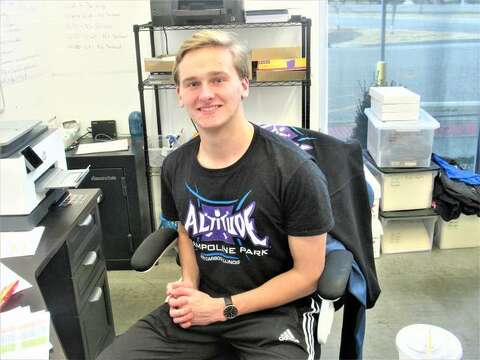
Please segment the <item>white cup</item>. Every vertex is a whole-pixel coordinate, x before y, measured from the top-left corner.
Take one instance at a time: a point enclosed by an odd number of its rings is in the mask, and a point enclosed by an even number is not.
[[[463,355],[462,347],[460,341],[453,334],[446,330],[437,326],[422,324],[414,324],[403,328],[399,331],[396,337],[396,346],[399,353],[399,360],[461,360]]]

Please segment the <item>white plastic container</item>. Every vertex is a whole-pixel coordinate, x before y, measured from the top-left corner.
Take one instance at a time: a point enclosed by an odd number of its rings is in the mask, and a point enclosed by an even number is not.
[[[372,110],[380,121],[417,121],[419,117],[420,103],[420,96],[417,94],[403,87],[372,87],[368,90],[371,97]]]
[[[431,157],[433,142],[434,130],[440,127],[440,124],[423,109],[420,110],[420,116],[418,121],[401,121],[381,122],[372,112],[369,108],[364,110],[368,120],[367,149],[378,167],[429,167],[431,162]]]
[[[432,248],[433,237],[437,216],[432,209],[424,210],[393,212],[386,212],[379,214],[383,229],[383,236],[381,242],[381,250],[382,254],[389,254],[424,251],[430,251]]]
[[[434,179],[438,171],[438,166],[434,165],[427,168],[378,168],[366,158],[365,165],[368,167],[372,174],[378,181],[381,186],[381,193],[380,210],[386,211],[413,210],[431,208]]]
[[[480,247],[480,217],[473,215],[469,215],[461,214],[459,218],[447,222],[440,218],[438,222],[435,237],[435,244],[441,249],[448,249],[461,248],[476,247]]]
[[[396,345],[399,355],[399,360],[461,360],[463,356],[463,351],[462,346],[457,337],[450,332],[442,328],[436,326],[423,324],[414,324],[403,328],[399,331],[395,339]]]
[[[148,145],[149,163],[150,167],[158,168],[162,166],[164,160],[167,155],[178,147],[179,145],[178,137],[173,135],[158,135],[156,136],[148,136]]]
[[[383,231],[381,223],[379,219],[379,211],[381,195],[381,188],[380,184],[368,168],[365,165],[364,168],[365,178],[368,184],[372,188],[373,194],[373,203],[371,207],[371,215],[372,237],[373,248],[374,258],[380,257],[381,249],[381,236],[383,235]]]

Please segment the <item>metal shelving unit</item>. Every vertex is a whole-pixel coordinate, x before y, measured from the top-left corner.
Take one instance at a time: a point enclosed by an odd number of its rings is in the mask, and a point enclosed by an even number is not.
[[[147,172],[148,190],[150,202],[150,208],[153,209],[151,190],[151,186],[149,174],[150,170],[150,164],[148,150],[148,138],[145,114],[145,110],[144,91],[154,91],[154,96],[158,134],[162,132],[159,95],[157,90],[164,90],[175,89],[175,84],[165,80],[159,80],[152,77],[144,78],[142,67],[142,59],[140,45],[140,32],[148,32],[150,37],[150,53],[151,57],[156,57],[155,44],[155,32],[209,29],[237,29],[260,28],[283,28],[287,27],[300,28],[301,32],[301,41],[302,57],[306,57],[306,76],[304,81],[274,81],[262,82],[253,80],[249,82],[251,87],[268,87],[291,86],[300,86],[302,90],[302,127],[306,128],[310,128],[310,108],[311,64],[310,60],[311,42],[311,19],[304,17],[298,17],[297,19],[286,22],[253,23],[235,24],[190,25],[182,26],[154,26],[151,22],[144,24],[133,26],[135,45],[139,95],[143,129],[145,159]],[[154,224],[153,213],[152,215],[152,224]]]

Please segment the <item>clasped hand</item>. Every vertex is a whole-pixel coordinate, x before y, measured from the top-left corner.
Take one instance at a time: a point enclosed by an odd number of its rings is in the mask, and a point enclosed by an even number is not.
[[[212,298],[207,294],[198,290],[193,287],[191,282],[187,281],[178,281],[180,282],[168,283],[167,288],[168,301],[170,308],[170,315],[175,323],[184,328],[197,325],[207,325],[214,322],[224,320],[223,313],[223,302],[222,298]]]

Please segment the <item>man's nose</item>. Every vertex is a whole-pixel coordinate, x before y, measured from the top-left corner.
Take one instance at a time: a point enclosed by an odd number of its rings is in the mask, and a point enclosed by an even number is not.
[[[200,96],[200,100],[208,100],[214,97],[214,94],[212,90],[208,84],[202,84],[201,89]]]

